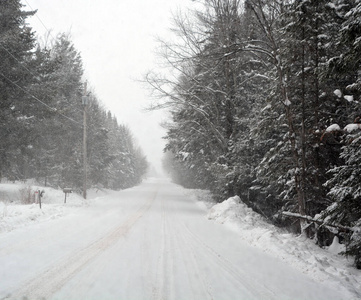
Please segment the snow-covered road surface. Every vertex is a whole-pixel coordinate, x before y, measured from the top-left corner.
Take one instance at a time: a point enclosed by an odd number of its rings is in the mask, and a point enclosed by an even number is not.
[[[165,180],[149,180],[140,186],[119,192],[115,192],[94,201],[87,207],[83,207],[64,217],[18,229],[0,235],[0,299],[95,299],[186,299],[278,299],[347,299],[337,287],[332,288],[326,283],[317,283],[281,261],[243,242],[236,233],[207,219],[206,212],[196,204],[194,199],[186,195],[183,189]]]

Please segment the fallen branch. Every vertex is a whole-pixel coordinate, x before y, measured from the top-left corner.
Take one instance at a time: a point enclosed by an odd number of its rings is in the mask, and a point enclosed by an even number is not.
[[[300,219],[315,223],[319,225],[324,226],[335,228],[343,232],[353,232],[357,229],[350,227],[337,224],[330,224],[321,220],[315,219],[310,216],[298,214],[299,213],[286,212],[282,212],[282,214],[286,216]]]

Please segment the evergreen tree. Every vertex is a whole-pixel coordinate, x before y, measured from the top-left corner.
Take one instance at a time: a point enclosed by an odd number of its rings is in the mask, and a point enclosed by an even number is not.
[[[47,185],[58,187],[72,187],[80,191],[83,184],[83,108],[82,104],[83,86],[82,80],[83,72],[81,57],[70,40],[69,35],[63,34],[59,35],[52,45],[44,47],[36,46],[32,31],[26,24],[25,19],[36,12],[24,12],[19,0],[0,1],[1,16],[0,21],[0,52],[2,59],[0,64],[0,178],[4,176],[13,180],[24,180],[28,178],[35,178]],[[147,162],[140,149],[135,146],[130,132],[126,127],[118,125],[116,120],[109,121],[109,117],[94,96],[88,107],[88,169],[90,170],[89,185],[102,185],[118,189],[132,186],[140,182],[147,169]]]
[[[0,54],[1,58],[0,67],[0,178],[4,176],[15,179],[23,179],[25,175],[24,163],[31,151],[29,147],[29,132],[20,129],[28,128],[31,123],[31,106],[33,102],[25,92],[27,86],[32,80],[31,75],[28,71],[28,66],[32,59],[32,50],[35,42],[34,35],[30,28],[26,24],[26,18],[34,14],[36,12],[27,12],[22,10],[22,5],[19,0],[0,1],[0,9],[1,13],[0,24]]]
[[[360,82],[361,64],[360,55],[359,55],[361,47],[360,39],[361,29],[360,19],[361,15],[361,1],[348,1],[340,0],[332,7],[342,21],[339,32],[332,44],[333,47],[343,49],[336,53],[327,63],[325,71],[327,78],[338,83],[338,89],[336,90],[338,106],[337,114],[341,116],[336,121],[343,126],[347,124],[345,128],[345,136],[343,140],[340,139],[340,145],[343,145],[341,150],[340,159],[328,173],[333,176],[325,184],[329,189],[329,196],[335,202],[322,212],[322,216],[326,221],[347,226],[355,230],[347,233],[342,233],[346,241],[346,249],[345,254],[354,256],[356,268],[361,268],[361,239],[359,227],[361,226],[361,191],[360,187],[361,143],[360,125],[361,113],[359,103],[361,95]],[[335,138],[333,133],[331,138]]]
[[[82,125],[83,113],[83,108],[81,104],[81,99],[83,91],[83,85],[82,81],[83,69],[80,55],[77,51],[67,35],[63,34],[58,36],[50,52],[50,63],[53,67],[50,71],[48,85],[49,96],[53,99],[53,106],[56,110],[56,116],[52,118],[50,126],[42,137],[44,144],[47,143],[50,149],[56,150],[54,159],[51,169],[51,174],[49,179],[53,185],[62,187],[67,186],[74,186],[78,187],[82,186],[82,150],[83,146],[81,137],[83,133]],[[53,150],[48,153],[53,156]]]
[[[361,187],[360,183],[361,169],[361,134],[359,129],[357,132],[349,134],[346,138],[346,143],[343,147],[341,155],[345,162],[344,164],[331,170],[333,177],[326,184],[331,188],[329,194],[336,202],[324,212],[324,216],[327,217],[327,223],[331,222],[356,229],[354,231],[346,235],[347,246],[345,254],[355,256],[355,264],[357,268],[361,269],[361,233],[359,228],[361,228]],[[361,124],[353,124],[358,126],[361,130]]]

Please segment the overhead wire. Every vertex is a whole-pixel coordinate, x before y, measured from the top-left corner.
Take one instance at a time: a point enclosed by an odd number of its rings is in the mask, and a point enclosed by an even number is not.
[[[7,77],[1,72],[0,71],[0,75],[15,86],[20,89],[34,99],[52,111],[73,122],[82,126],[83,126],[83,124],[65,115],[60,112],[55,108],[50,106],[29,92],[24,88],[17,84]],[[38,81],[40,81],[37,75],[35,74],[14,56],[7,48],[0,44],[1,48],[5,50],[10,56],[18,62],[21,67],[22,67],[28,72]],[[37,17],[40,22],[49,33],[52,37],[55,40],[51,33],[47,28],[40,18],[37,15]],[[27,0],[24,0],[30,8],[32,10],[33,10],[31,6],[28,2]]]
[[[40,17],[38,13],[35,14],[36,17],[39,21],[46,31],[51,37],[53,41],[56,41],[56,39],[53,35],[51,29],[50,31]],[[27,5],[32,11],[35,11],[32,7],[27,0],[24,0],[24,1]],[[76,107],[75,109],[78,111],[79,111]]]
[[[54,41],[55,39],[51,32],[46,26],[39,16],[38,14],[35,14],[36,17],[42,25],[46,30],[47,34],[48,32],[49,34],[52,38]],[[27,0],[24,0],[28,7],[33,11],[34,11],[34,10]]]
[[[33,75],[35,79],[39,81],[39,80],[35,74],[15,57],[11,52],[2,45],[0,44],[1,47],[13,58],[25,69],[32,75]]]
[[[10,79],[1,72],[0,71],[0,75],[12,84],[24,92],[32,98],[34,99],[40,103],[45,106],[52,111],[71,121],[72,122],[77,124],[83,126],[83,124],[65,115],[60,112],[55,108],[50,106],[41,100],[37,97],[32,94],[22,87]]]
[[[36,74],[28,68],[21,62],[8,50],[2,45],[0,44],[1,47],[13,58],[26,70],[39,82],[40,82],[42,81],[38,78],[39,74],[38,75]],[[81,111],[79,109],[75,108],[77,111]]]

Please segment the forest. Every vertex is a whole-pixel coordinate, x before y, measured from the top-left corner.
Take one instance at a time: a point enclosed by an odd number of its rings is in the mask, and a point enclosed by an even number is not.
[[[84,127],[83,117],[85,108],[82,103],[85,81],[81,55],[73,44],[69,34],[59,34],[54,37],[51,33],[40,41],[27,23],[27,18],[34,16],[37,11],[25,11],[19,0],[0,1],[0,172],[0,180],[24,181],[28,179],[34,179],[42,185],[59,188],[70,187],[79,192],[83,189],[83,137]],[[140,148],[136,144],[129,128],[119,123],[115,116],[104,108],[92,89],[88,88],[86,109],[87,155],[87,187],[121,189],[133,186],[140,183],[148,168],[148,163]]]
[[[159,45],[162,61],[159,70],[147,73],[144,80],[151,86],[154,98],[153,109],[167,108],[172,116],[166,125],[166,154],[163,163],[175,182],[190,188],[209,189],[219,202],[238,194],[242,201],[276,225],[294,232],[300,232],[315,240],[321,247],[328,246],[336,234],[346,246],[345,254],[354,256],[356,268],[361,268],[361,23],[361,0],[244,0],[195,0],[195,9],[175,14],[172,29],[173,39],[161,40]]]

